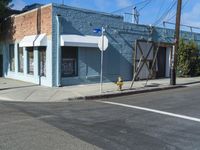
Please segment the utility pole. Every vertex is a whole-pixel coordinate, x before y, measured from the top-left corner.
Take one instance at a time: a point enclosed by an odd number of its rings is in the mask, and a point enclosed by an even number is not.
[[[170,85],[176,85],[176,76],[177,60],[177,52],[179,45],[179,41],[180,29],[181,13],[182,4],[182,0],[178,0],[177,5],[176,21],[175,33],[174,38],[175,42],[174,40],[174,47],[172,51],[171,67],[171,72]]]

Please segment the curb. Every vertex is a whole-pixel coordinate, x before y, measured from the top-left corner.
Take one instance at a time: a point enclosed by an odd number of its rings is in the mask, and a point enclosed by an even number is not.
[[[69,101],[80,100],[94,100],[106,98],[111,98],[123,96],[130,95],[140,94],[143,93],[147,93],[159,91],[169,90],[170,89],[184,88],[187,86],[181,85],[178,85],[174,86],[168,86],[164,87],[152,88],[145,89],[135,90],[123,91],[119,93],[111,93],[105,94],[93,95],[89,96],[77,97],[71,98],[65,99]]]
[[[56,101],[47,101],[50,102],[75,102],[79,101],[94,100],[100,100],[106,98],[112,98],[116,97],[132,95],[146,93],[154,92],[159,91],[169,90],[171,89],[184,88],[190,85],[195,84],[199,84],[200,82],[200,81],[194,81],[194,82],[179,84],[174,86],[168,85],[160,87],[150,87],[134,89],[125,89],[124,91],[118,92],[120,91],[113,93],[106,93],[93,95],[87,96],[83,96],[68,98],[61,99]],[[9,101],[14,102],[14,100],[5,98],[6,97],[0,97],[4,100],[2,101]],[[16,102],[35,102],[33,101],[20,101],[20,100]],[[43,103],[43,102],[44,101],[40,102]]]
[[[200,82],[200,81],[195,81],[193,82],[192,82],[180,84],[179,85],[185,86],[195,84],[199,84]]]

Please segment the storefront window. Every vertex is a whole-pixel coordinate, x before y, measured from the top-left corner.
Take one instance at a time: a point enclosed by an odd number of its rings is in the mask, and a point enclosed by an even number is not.
[[[10,67],[10,71],[15,71],[15,61],[14,48],[14,44],[10,44],[9,47],[9,59]]]
[[[78,75],[77,71],[78,73],[77,68],[77,51],[78,51],[76,47],[62,47],[62,77],[71,77],[76,76]]]
[[[28,70],[28,74],[29,74],[33,75],[34,73],[34,52],[33,47],[28,47],[27,50],[27,56]]]
[[[40,76],[46,76],[46,47],[39,47],[39,64],[40,72]]]
[[[18,63],[19,72],[23,73],[24,71],[24,58],[23,49],[21,46],[20,48],[18,43]]]

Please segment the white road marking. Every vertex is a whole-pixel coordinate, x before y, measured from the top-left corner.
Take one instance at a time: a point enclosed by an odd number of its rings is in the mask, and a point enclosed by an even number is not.
[[[142,107],[131,105],[119,103],[106,101],[97,101],[99,102],[107,104],[116,105],[120,106],[125,107],[136,109],[146,111],[155,113],[169,116],[183,119],[192,121],[199,122],[200,124],[200,119],[198,118],[196,118],[188,116],[178,114],[162,111],[153,109]]]

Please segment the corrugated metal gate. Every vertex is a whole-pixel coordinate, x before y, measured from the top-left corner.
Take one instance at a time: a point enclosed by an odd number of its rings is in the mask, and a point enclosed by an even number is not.
[[[136,40],[135,44],[134,65],[133,79],[131,85],[131,89],[135,80],[147,80],[145,86],[146,86],[149,79],[160,78],[169,77],[169,70],[171,58],[171,54],[170,53],[172,44],[166,43],[159,43],[161,42],[155,43],[151,41],[141,40]]]
[[[143,79],[147,79],[146,85],[149,79],[154,77],[156,70],[156,61],[159,48],[159,44],[160,45],[159,43],[156,50],[155,51],[155,46],[154,42],[151,41],[151,42],[143,40],[136,40],[135,46],[134,67],[133,79],[131,84],[131,88],[133,87],[134,81]]]
[[[137,40],[135,44],[135,55],[134,68],[134,72],[135,80],[137,80],[148,79],[149,75],[151,72],[152,63],[154,58],[154,42],[150,42],[142,40]]]

